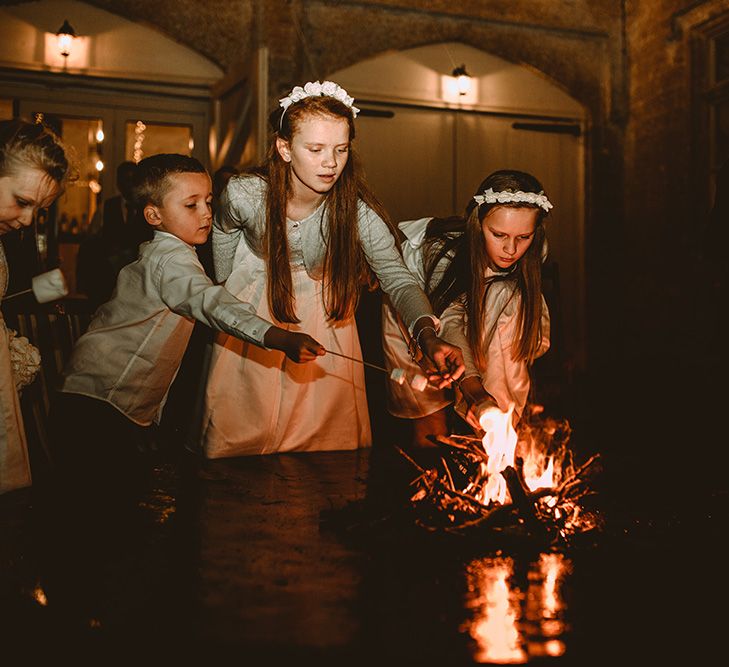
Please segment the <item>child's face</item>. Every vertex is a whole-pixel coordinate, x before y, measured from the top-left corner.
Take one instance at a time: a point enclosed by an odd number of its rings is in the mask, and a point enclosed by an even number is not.
[[[346,119],[327,116],[312,116],[300,120],[290,142],[280,138],[276,140],[277,149],[282,159],[291,165],[293,179],[294,193],[300,196],[309,196],[313,194],[323,195],[330,191],[340,176],[348,160],[350,143],[349,138],[349,125]]]
[[[503,206],[496,206],[490,210],[481,223],[489,265],[493,269],[507,269],[512,267],[527,251],[533,240],[538,214],[538,210],[531,208],[515,208]]]
[[[149,203],[145,208],[145,216],[149,222],[160,230],[171,233],[192,246],[206,242],[211,229],[212,219],[212,202],[211,179],[206,173],[189,172],[174,174],[168,177],[170,185],[160,207]]]

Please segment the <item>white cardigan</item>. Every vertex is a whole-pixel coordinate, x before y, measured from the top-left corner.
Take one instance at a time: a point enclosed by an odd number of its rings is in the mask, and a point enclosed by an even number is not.
[[[212,243],[216,277],[221,283],[230,275],[242,235],[247,246],[255,255],[262,257],[263,238],[265,231],[265,201],[267,186],[264,180],[254,175],[244,175],[230,180],[222,197],[215,219]],[[358,221],[358,232],[367,261],[379,280],[381,288],[388,296],[410,330],[419,317],[428,316],[439,326],[429,301],[415,278],[405,266],[396,246],[394,237],[385,222],[360,201]],[[321,281],[326,250],[327,222],[322,204],[318,224],[303,224],[296,229],[297,248],[291,247],[292,259],[299,252],[308,275],[314,279]],[[288,241],[292,243],[291,228]],[[289,227],[297,223],[289,221]]]

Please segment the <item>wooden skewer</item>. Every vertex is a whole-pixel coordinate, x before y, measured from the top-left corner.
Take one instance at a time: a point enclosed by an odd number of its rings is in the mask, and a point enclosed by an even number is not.
[[[8,294],[1,298],[4,302],[12,298],[25,294],[33,292],[32,288],[30,288],[25,290],[11,294]]]
[[[327,353],[360,363],[366,366],[383,372],[389,375],[389,371],[385,368],[371,363],[369,362],[336,352],[325,348],[325,350]]]

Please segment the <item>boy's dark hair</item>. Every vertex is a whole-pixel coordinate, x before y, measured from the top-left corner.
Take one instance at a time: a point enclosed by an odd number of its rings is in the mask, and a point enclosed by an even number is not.
[[[169,178],[172,174],[187,173],[207,173],[205,167],[195,158],[179,154],[157,154],[141,160],[137,165],[132,192],[133,200],[140,209],[150,203],[157,206],[161,206],[164,197],[170,187]]]

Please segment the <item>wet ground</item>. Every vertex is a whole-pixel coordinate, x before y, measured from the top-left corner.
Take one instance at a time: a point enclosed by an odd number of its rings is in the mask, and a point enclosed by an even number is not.
[[[161,662],[233,656],[237,664],[473,664],[486,663],[579,664],[707,664],[722,657],[727,588],[722,540],[727,526],[727,489],[720,476],[698,465],[679,465],[668,456],[656,466],[654,457],[627,447],[607,452],[607,430],[593,428],[589,434],[603,449],[603,471],[596,485],[596,503],[605,517],[605,529],[556,551],[528,540],[445,541],[398,522],[413,470],[383,442],[365,451],[253,457],[201,463],[186,454],[159,465],[138,514],[78,535],[70,518],[67,539],[49,540],[26,491],[0,497],[0,610],[4,656],[17,652],[26,659],[94,654],[107,660],[128,655]],[[578,428],[575,435],[577,449],[590,450]]]
[[[43,520],[31,491],[0,495],[0,621],[3,665],[95,656],[98,663],[123,662],[171,664],[231,659],[237,664],[428,665],[514,664],[585,665],[700,665],[724,662],[728,591],[724,542],[729,518],[728,456],[722,391],[726,367],[707,361],[702,368],[680,367],[669,351],[635,361],[593,370],[592,377],[567,379],[537,368],[537,383],[549,414],[570,419],[573,430],[571,445],[578,463],[600,451],[602,471],[594,481],[594,504],[604,517],[604,528],[556,550],[531,539],[454,540],[426,534],[402,519],[414,470],[392,448],[404,438],[383,415],[381,377],[367,376],[376,445],[371,450],[257,457],[203,462],[180,447],[158,464],[138,511],[118,518],[103,511],[97,523],[84,524],[70,514],[51,524]],[[378,360],[363,338],[365,358]]]

